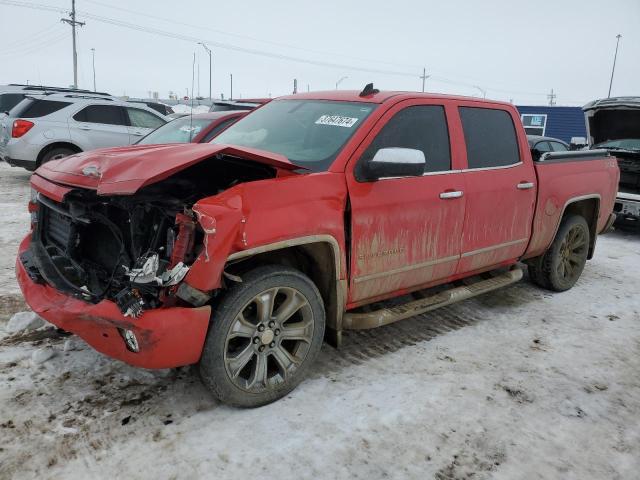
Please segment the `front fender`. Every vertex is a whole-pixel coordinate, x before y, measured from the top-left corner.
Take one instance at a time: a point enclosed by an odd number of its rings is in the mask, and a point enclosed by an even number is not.
[[[204,238],[202,250],[190,269],[184,281],[190,286],[203,291],[208,291],[220,288],[223,270],[228,256],[239,237],[242,224],[245,220],[242,209],[242,197],[240,189],[233,189],[213,197],[209,197],[198,202],[193,206],[193,210],[204,233]]]

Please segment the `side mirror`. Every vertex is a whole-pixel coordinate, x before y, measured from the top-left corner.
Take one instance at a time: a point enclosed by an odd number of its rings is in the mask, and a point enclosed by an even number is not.
[[[381,178],[392,177],[422,176],[424,172],[426,163],[425,156],[421,150],[397,147],[379,149],[372,159],[368,163],[366,169],[366,176],[368,180],[376,180]]]

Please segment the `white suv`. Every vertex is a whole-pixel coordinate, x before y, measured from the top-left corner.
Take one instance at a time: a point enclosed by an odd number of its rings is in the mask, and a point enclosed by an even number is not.
[[[139,139],[165,123],[168,119],[147,106],[89,94],[55,94],[27,97],[10,111],[9,115],[0,120],[0,157],[13,166],[19,166],[33,171],[42,163],[83,151],[106,147],[125,146],[135,143]]]

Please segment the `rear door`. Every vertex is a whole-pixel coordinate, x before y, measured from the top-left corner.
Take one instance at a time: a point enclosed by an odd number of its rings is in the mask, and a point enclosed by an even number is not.
[[[154,130],[166,123],[165,121],[158,116],[142,109],[130,107],[126,107],[126,111],[128,116],[129,124],[128,130],[130,138],[130,143],[134,143]]]
[[[93,104],[85,107],[76,113],[69,121],[69,128],[72,141],[82,147],[82,150],[129,145],[129,135],[126,115],[123,107],[113,105]]]
[[[479,108],[474,103],[462,104],[458,109],[462,125],[467,153],[467,169],[464,173],[467,203],[461,246],[461,257],[458,267],[458,273],[466,273],[495,266],[512,261],[523,254],[529,241],[536,197],[536,178],[533,166],[527,155],[528,143],[519,141],[513,117],[509,111],[499,108]]]
[[[465,207],[463,176],[456,172],[460,161],[460,153],[455,146],[461,142],[450,142],[455,133],[448,126],[447,119],[452,112],[446,102],[423,100],[412,100],[399,103],[386,112],[355,153],[347,169],[346,175],[349,191],[351,231],[350,286],[349,306],[353,306],[393,295],[398,292],[416,289],[455,274],[458,263]],[[359,173],[366,162],[370,161],[380,148],[400,147],[423,150],[426,160],[426,172],[422,177],[386,178],[373,181],[364,181]]]

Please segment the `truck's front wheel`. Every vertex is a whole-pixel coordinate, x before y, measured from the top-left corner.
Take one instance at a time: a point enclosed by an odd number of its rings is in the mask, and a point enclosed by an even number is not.
[[[530,278],[537,284],[545,288],[557,291],[564,291],[570,289],[576,283],[584,268],[587,259],[590,241],[590,232],[586,220],[581,215],[569,215],[563,219],[555,238],[547,252],[542,256],[529,263]]]
[[[236,283],[229,289],[220,303],[216,306],[200,363],[201,379],[221,401],[235,406],[246,407],[255,407],[275,401],[288,393],[304,379],[310,366],[319,353],[324,333],[325,313],[321,295],[311,280],[299,271],[281,266],[258,267],[242,277],[242,283]]]

